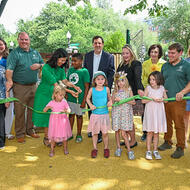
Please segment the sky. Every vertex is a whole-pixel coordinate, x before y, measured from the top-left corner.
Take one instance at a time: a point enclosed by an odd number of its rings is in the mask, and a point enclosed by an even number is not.
[[[56,0],[8,0],[8,1],[3,12],[3,13],[0,18],[0,24],[3,24],[6,30],[11,31],[9,32],[15,33],[16,31],[16,23],[17,23],[19,19],[24,19],[24,20],[33,18],[39,15],[40,12],[43,7],[45,7],[45,3],[46,4],[53,1],[54,2],[59,2]],[[121,0],[112,0],[113,3],[112,6],[113,7],[115,12],[119,12],[123,13],[126,7],[126,1],[121,2]],[[137,16],[133,15],[128,17],[132,20],[135,20],[144,18],[144,17],[148,15],[144,12],[145,13],[142,13]],[[134,3],[135,0],[133,0]]]

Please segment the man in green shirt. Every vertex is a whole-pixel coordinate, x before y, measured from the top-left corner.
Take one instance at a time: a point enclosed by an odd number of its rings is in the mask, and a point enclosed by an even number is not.
[[[190,64],[182,58],[181,57],[183,53],[183,49],[182,45],[178,43],[173,43],[175,44],[170,45],[168,49],[168,52],[169,62],[165,63],[162,67],[161,71],[164,77],[165,82],[164,86],[167,92],[167,94],[168,98],[172,97],[176,97],[176,101],[171,101],[165,104],[165,108],[167,121],[167,133],[165,133],[164,138],[165,142],[157,149],[162,150],[171,149],[172,147],[173,123],[174,121],[174,126],[176,130],[176,135],[177,141],[176,148],[175,152],[170,156],[173,158],[179,158],[184,155],[185,139],[185,133],[184,116],[186,105],[186,101],[181,99],[190,91]]]
[[[36,89],[36,86],[38,71],[44,63],[42,58],[38,52],[30,47],[30,39],[28,34],[24,32],[20,32],[18,36],[18,42],[19,46],[9,54],[7,61],[7,65],[6,76],[7,80],[6,84],[7,90],[13,89],[13,93],[14,97],[19,99],[23,103],[29,106],[33,107],[34,97]],[[27,109],[27,115],[25,119],[25,114],[26,108],[18,102],[14,102],[15,110],[15,131],[18,143],[25,143],[25,138],[24,140],[25,134],[37,139],[40,135],[35,134],[33,130],[32,115],[32,110]]]

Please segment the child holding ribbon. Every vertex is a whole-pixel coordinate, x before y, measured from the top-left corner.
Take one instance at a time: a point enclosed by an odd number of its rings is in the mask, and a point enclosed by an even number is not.
[[[120,147],[120,131],[125,143],[126,148],[127,146],[128,155],[128,159],[132,160],[135,158],[134,153],[132,150],[131,152],[128,136],[126,132],[128,131],[132,131],[133,127],[133,110],[132,105],[136,104],[135,103],[135,99],[125,103],[117,106],[113,106],[112,113],[112,128],[115,132],[115,136],[116,140],[117,148],[114,155],[120,157],[121,155],[122,150]],[[115,87],[112,96],[112,102],[119,102],[120,100],[128,98],[133,96],[133,94],[131,88],[124,72],[120,72],[115,74]]]

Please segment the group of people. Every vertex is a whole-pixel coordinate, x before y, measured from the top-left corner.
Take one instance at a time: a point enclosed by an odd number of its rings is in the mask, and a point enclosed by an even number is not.
[[[93,148],[91,152],[91,157],[96,158],[98,153],[97,144],[103,140],[104,146],[104,158],[110,157],[108,132],[111,128],[108,107],[117,104],[112,109],[112,128],[115,132],[116,146],[115,156],[121,156],[122,151],[121,146],[125,145],[129,159],[132,160],[136,157],[132,148],[138,145],[135,136],[135,128],[133,120],[133,115],[141,115],[143,124],[143,131],[142,140],[147,140],[147,150],[145,155],[146,159],[152,159],[151,145],[153,141],[153,156],[157,159],[161,159],[161,155],[157,152],[172,148],[173,123],[176,130],[176,136],[177,140],[176,149],[170,157],[179,158],[184,155],[184,150],[187,138],[187,132],[190,108],[187,102],[187,113],[186,110],[186,101],[181,99],[190,91],[190,63],[182,58],[183,48],[181,44],[175,43],[169,46],[168,51],[169,62],[167,62],[161,59],[163,53],[161,45],[155,44],[150,47],[148,53],[151,58],[142,64],[137,59],[131,45],[125,45],[122,49],[122,60],[115,72],[114,59],[113,55],[103,51],[104,41],[101,36],[94,36],[92,42],[94,50],[86,54],[83,61],[83,54],[77,53],[72,55],[72,65],[66,73],[64,67],[67,61],[67,52],[61,48],[57,49],[45,65],[39,53],[31,48],[29,35],[25,32],[21,32],[18,36],[18,44],[20,45],[9,54],[2,54],[1,42],[7,44],[0,38],[0,59],[6,59],[6,79],[5,76],[5,67],[0,67],[1,71],[0,98],[3,99],[10,96],[9,92],[12,88],[14,97],[19,99],[22,103],[34,108],[34,112],[18,102],[14,102],[15,120],[15,133],[18,143],[25,143],[25,134],[34,138],[40,138],[35,132],[33,126],[40,127],[44,127],[44,136],[43,141],[46,146],[51,146],[49,156],[54,156],[55,152],[55,145],[64,145],[64,153],[69,154],[67,144],[69,139],[73,138],[72,131],[76,114],[77,126],[77,133],[75,141],[78,143],[82,142],[83,110],[86,106],[86,101],[90,109],[89,115],[88,136],[92,136]],[[0,131],[0,148],[5,147],[5,111],[10,103],[0,104],[0,121],[3,124]],[[135,96],[138,95],[144,99],[140,100],[135,100],[131,99],[127,102],[120,104],[122,100]],[[159,133],[164,133],[164,143],[158,147]],[[40,85],[36,86],[39,70],[42,70]],[[165,101],[166,98],[176,97],[176,101]],[[120,134],[121,136],[124,141],[120,141]]]

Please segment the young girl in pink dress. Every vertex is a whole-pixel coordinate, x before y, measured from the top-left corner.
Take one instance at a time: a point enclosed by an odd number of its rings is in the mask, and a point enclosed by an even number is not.
[[[101,130],[102,132],[103,139],[104,145],[104,157],[107,158],[109,157],[108,140],[108,131],[111,127],[109,116],[108,107],[112,105],[111,97],[109,88],[107,86],[108,83],[107,80],[105,73],[101,71],[98,71],[94,73],[92,84],[92,88],[89,90],[86,101],[92,111],[92,113],[90,117],[90,121],[88,127],[88,132],[92,132],[92,136],[93,144],[94,149],[92,150],[91,155],[92,158],[96,158],[98,150],[97,149],[97,145],[98,135]],[[97,107],[101,107],[102,106],[104,107],[96,109]],[[92,97],[92,101],[91,103],[91,99]]]
[[[134,160],[135,158],[134,153],[130,148],[129,140],[128,136],[126,132],[134,130],[133,129],[133,110],[132,105],[135,105],[135,100],[133,100],[126,103],[122,104],[118,106],[114,106],[112,109],[112,128],[115,132],[115,136],[116,140],[117,148],[114,155],[120,157],[121,155],[122,150],[120,147],[120,131],[125,143],[125,145],[127,148],[128,159],[130,160]],[[119,102],[120,100],[128,98],[133,96],[133,92],[132,91],[125,73],[124,72],[120,72],[115,74],[115,87],[112,96],[112,102]]]
[[[63,114],[59,114],[53,113],[50,115],[48,133],[48,138],[51,144],[51,149],[49,155],[50,157],[54,156],[54,151],[55,143],[58,142],[63,142],[64,146],[64,154],[68,154],[67,141],[67,139],[71,137],[72,135],[72,133],[68,117],[67,117],[66,113],[70,113],[70,109],[68,104],[66,100],[64,98],[66,91],[65,93],[65,88],[60,85],[56,85],[58,86],[55,86],[54,91],[52,97],[53,100],[49,102],[46,106],[43,111],[46,112],[50,109],[53,111],[51,112],[66,112]]]
[[[146,103],[143,122],[143,131],[147,131],[147,140],[146,142],[147,146],[146,159],[151,160],[152,160],[152,154],[151,149],[152,137],[153,139],[153,147],[154,149],[153,154],[156,160],[157,159],[161,159],[161,157],[158,151],[159,133],[163,133],[167,132],[167,128],[165,111],[163,99],[167,98],[166,92],[163,86],[164,80],[162,74],[158,71],[154,71],[149,75],[148,80],[149,85],[146,87],[144,96],[146,96],[150,98],[152,98],[152,100],[142,100],[142,103]]]

